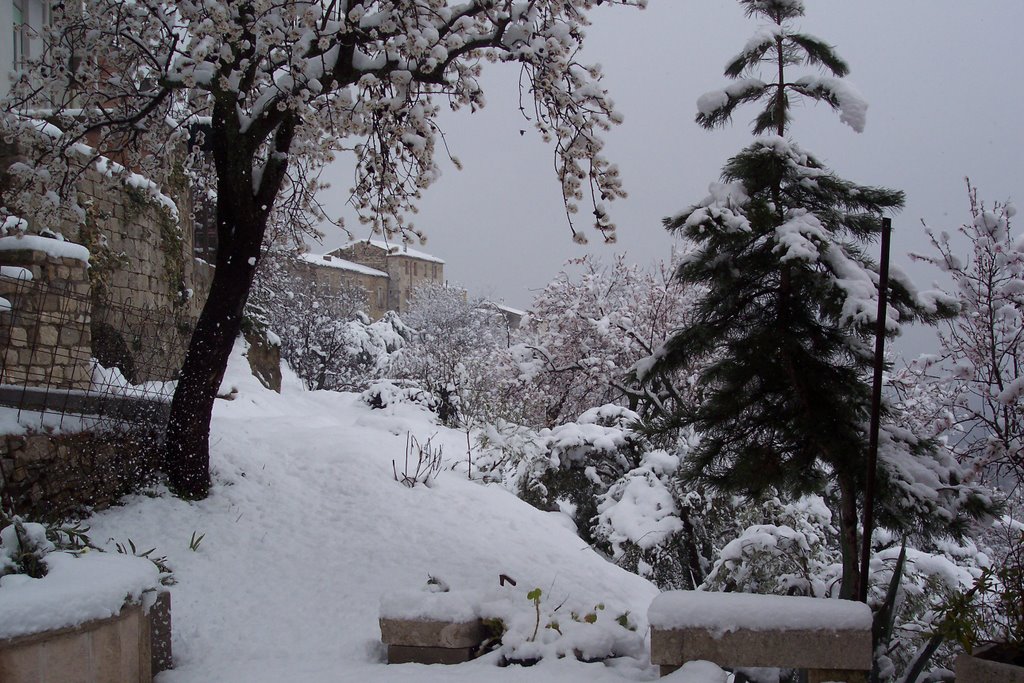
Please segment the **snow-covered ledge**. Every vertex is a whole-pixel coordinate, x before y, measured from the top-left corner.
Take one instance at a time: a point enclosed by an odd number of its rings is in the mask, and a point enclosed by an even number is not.
[[[724,667],[778,667],[807,669],[809,683],[824,681],[865,682],[872,665],[871,612],[866,604],[851,601],[800,597],[692,591],[670,591],[655,597],[647,615],[651,628],[651,662],[660,666],[662,675],[670,674],[688,661],[705,660]]]
[[[44,557],[48,574],[38,579],[22,574],[10,574],[0,578],[0,681],[7,683],[36,683],[40,681],[80,681],[84,683],[150,683],[156,672],[170,666],[170,611],[169,594],[161,590],[157,568],[145,558],[93,552],[80,557],[65,552],[52,552]]]

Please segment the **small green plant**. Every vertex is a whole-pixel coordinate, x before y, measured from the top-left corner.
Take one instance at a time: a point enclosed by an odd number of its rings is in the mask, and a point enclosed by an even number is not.
[[[198,549],[202,542],[205,537],[205,533],[197,535],[197,531],[193,531],[189,544],[189,549],[194,552],[198,551]]]
[[[542,594],[542,590],[538,587],[528,592],[527,597],[528,600],[532,601],[535,609],[536,619],[534,629],[532,634],[528,641],[531,642],[535,641],[539,629],[540,619],[540,603]]]
[[[155,547],[143,552],[139,552],[133,541],[129,538],[126,545],[115,541],[115,548],[118,553],[147,559],[155,565],[161,574],[161,583],[164,585],[171,585],[175,582],[173,578],[173,573],[168,564],[166,556],[153,556]]]
[[[79,523],[68,525],[44,524],[29,522],[16,515],[9,515],[0,511],[0,575],[9,574],[24,574],[34,578],[41,578],[46,575],[47,569],[43,559],[49,552],[62,551],[77,554],[94,547],[87,536],[88,528]]]
[[[984,570],[969,590],[950,594],[941,612],[933,638],[956,642],[970,655],[980,647],[987,646],[989,658],[1024,666],[1024,532],[1020,538],[1010,545],[1007,555],[1002,562],[995,562]]]

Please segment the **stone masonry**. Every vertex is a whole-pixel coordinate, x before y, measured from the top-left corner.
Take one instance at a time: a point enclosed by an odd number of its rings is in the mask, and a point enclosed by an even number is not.
[[[86,262],[76,258],[52,255],[39,249],[0,250],[0,265],[13,269],[22,268],[31,274],[31,279],[14,275],[0,276],[0,296],[10,301],[12,310],[0,314],[0,345],[3,349],[0,383],[67,389],[89,389],[91,345],[89,287]]]
[[[10,497],[18,513],[32,519],[57,520],[77,515],[87,508],[101,509],[107,507],[149,479],[156,468],[159,454],[156,434],[135,433],[131,435],[80,432],[61,434],[32,433],[0,435],[0,484],[5,481],[4,494]]]

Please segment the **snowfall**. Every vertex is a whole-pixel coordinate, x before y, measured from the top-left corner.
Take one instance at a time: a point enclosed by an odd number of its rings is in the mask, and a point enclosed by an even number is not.
[[[409,403],[373,410],[354,394],[306,391],[286,370],[281,394],[265,389],[250,373],[241,345],[235,351],[221,391],[234,399],[216,401],[211,439],[213,488],[208,498],[197,503],[176,499],[159,487],[125,499],[124,504],[98,513],[87,520],[93,542],[111,550],[130,539],[139,551],[155,548],[153,556],[166,556],[176,582],[171,586],[174,668],[157,676],[156,683],[336,683],[346,681],[557,681],[587,683],[658,678],[647,656],[647,611],[658,590],[646,580],[621,569],[591,550],[574,532],[571,521],[561,513],[537,511],[500,486],[467,479],[467,434],[439,426],[429,412]],[[487,595],[519,610],[529,624],[534,608],[526,593],[539,587],[545,617],[561,604],[600,610],[598,625],[627,612],[636,631],[630,654],[594,664],[550,655],[534,666],[498,666],[498,651],[460,665],[386,664],[378,622],[382,607],[402,605],[404,594],[414,601],[431,575],[447,583],[454,595]],[[408,435],[442,448],[446,467],[429,486],[403,487],[393,474],[404,470],[407,439]],[[727,674],[708,662],[693,662],[663,680],[669,683],[725,683]],[[517,586],[499,586],[500,573],[515,579]]]

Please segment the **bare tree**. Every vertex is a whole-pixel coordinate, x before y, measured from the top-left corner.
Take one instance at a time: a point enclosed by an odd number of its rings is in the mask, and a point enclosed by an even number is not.
[[[969,255],[962,259],[950,233],[928,231],[934,254],[913,256],[937,266],[952,279],[952,295],[960,303],[960,314],[939,329],[940,354],[918,358],[912,366],[924,380],[944,386],[951,415],[950,446],[961,460],[966,461],[978,476],[1011,477],[1018,486],[1024,474],[1024,240],[1012,234],[1013,205],[996,203],[989,209],[977,198],[977,190],[968,182],[971,221],[959,227],[959,234],[968,241]]]

